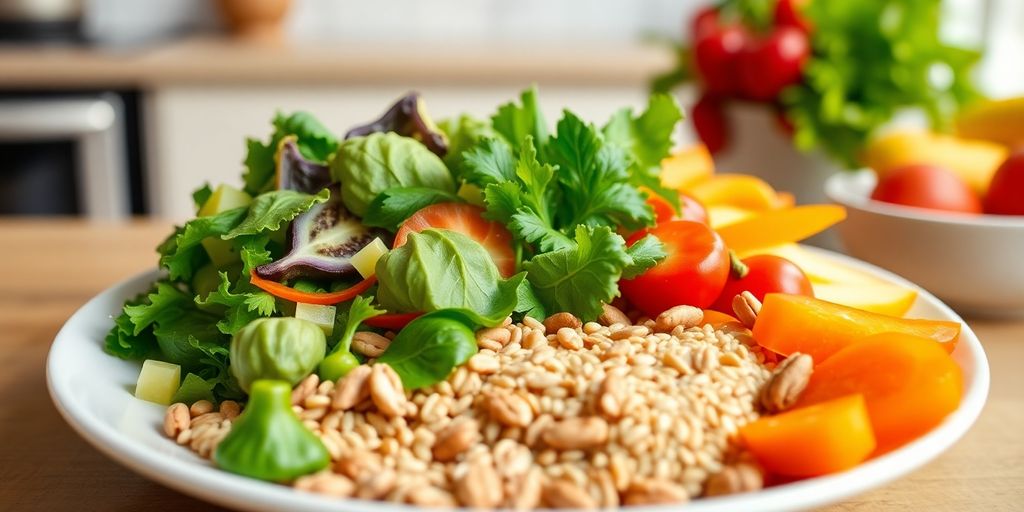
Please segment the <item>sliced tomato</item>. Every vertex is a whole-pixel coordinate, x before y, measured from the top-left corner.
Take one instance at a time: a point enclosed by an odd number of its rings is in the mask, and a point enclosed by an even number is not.
[[[683,192],[678,192],[681,209],[678,213],[669,202],[661,196],[652,192],[648,192],[647,203],[654,211],[656,224],[660,224],[672,220],[687,220],[707,224],[708,220],[707,210],[699,200]]]
[[[380,315],[366,319],[362,323],[368,326],[377,328],[388,329],[395,331],[400,330],[413,320],[424,314],[420,312],[414,312],[412,313],[392,313]]]
[[[510,232],[500,224],[483,218],[483,209],[477,206],[461,203],[439,203],[421,209],[406,220],[395,234],[394,248],[404,245],[409,234],[430,228],[451,230],[468,236],[482,245],[488,252],[502,275],[507,278],[515,273],[516,260],[512,244],[513,238]]]

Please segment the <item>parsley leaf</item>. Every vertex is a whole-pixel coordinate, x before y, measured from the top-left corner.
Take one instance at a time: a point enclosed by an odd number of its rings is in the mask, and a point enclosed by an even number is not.
[[[575,247],[561,249],[537,255],[525,264],[528,278],[537,296],[550,311],[571,311],[583,319],[592,320],[601,314],[603,303],[608,303],[619,294],[617,284],[625,268],[634,262],[627,252],[624,240],[607,227],[590,228],[579,225],[575,231]]]
[[[270,316],[276,311],[276,303],[274,297],[266,292],[258,291],[231,291],[231,280],[226,272],[219,272],[221,281],[216,290],[209,293],[205,299],[195,297],[195,303],[201,306],[207,306],[215,304],[221,305],[226,307],[221,319],[217,324],[217,328],[224,334],[232,335],[249,323],[257,318]],[[241,281],[240,286],[246,285],[245,281]]]
[[[540,109],[537,98],[537,90],[534,86],[522,92],[521,97],[522,104],[518,105],[512,102],[500,106],[496,114],[491,118],[494,130],[498,133],[510,144],[516,146],[525,140],[526,136],[531,136],[533,142],[539,150],[546,145],[549,136],[546,121]]]
[[[626,279],[632,279],[642,274],[653,267],[667,256],[663,246],[659,239],[652,235],[647,235],[642,238],[631,245],[626,251],[631,261],[623,270],[622,277]]]

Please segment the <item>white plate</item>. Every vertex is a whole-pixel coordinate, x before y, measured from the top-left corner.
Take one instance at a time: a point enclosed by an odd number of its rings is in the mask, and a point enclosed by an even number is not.
[[[333,499],[295,491],[286,487],[236,476],[216,469],[162,434],[163,407],[133,398],[132,393],[140,365],[112,358],[102,351],[103,339],[126,298],[144,291],[159,274],[152,270],[109,288],[78,310],[59,332],[51,348],[47,365],[48,389],[58,409],[71,426],[100,451],[138,473],[181,492],[225,506],[249,510],[320,511],[324,510],[409,511],[412,507],[375,502]],[[982,347],[973,331],[965,325],[953,356],[963,370],[965,388],[961,407],[925,436],[897,450],[842,473],[779,486],[755,493],[694,501],[686,507],[690,512],[765,511],[802,510],[834,503],[885,484],[927,463],[956,442],[973,424],[985,403],[989,386],[989,367]],[[910,316],[947,320],[962,321],[953,311],[927,292],[888,272],[841,255],[820,251],[829,257],[885,279],[918,289],[919,296]],[[671,506],[636,508],[669,510]]]

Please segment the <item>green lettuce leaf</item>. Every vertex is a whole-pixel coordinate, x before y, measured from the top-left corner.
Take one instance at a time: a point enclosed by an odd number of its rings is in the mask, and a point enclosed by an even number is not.
[[[226,240],[245,235],[253,235],[264,232],[281,230],[283,224],[290,221],[315,205],[327,201],[330,195],[329,189],[325,189],[314,195],[307,194],[291,190],[279,190],[266,193],[256,197],[249,206],[245,217],[242,221],[220,237]]]
[[[481,141],[485,139],[497,137],[497,133],[493,130],[488,122],[464,114],[454,118],[444,119],[439,122],[438,126],[446,136],[448,140],[448,150],[444,158],[444,162],[457,179],[465,173],[465,166],[464,159],[465,153]]]
[[[326,164],[336,150],[339,143],[334,135],[309,113],[300,111],[286,116],[280,113],[276,114],[272,122],[274,130],[266,143],[251,138],[247,140],[247,155],[244,161],[246,168],[243,178],[245,185],[244,190],[252,196],[256,196],[273,188],[273,180],[276,168],[274,157],[281,139],[290,135],[296,136],[299,151],[307,159]]]
[[[258,318],[271,316],[276,310],[276,302],[274,296],[262,291],[231,291],[232,284],[227,272],[220,272],[221,282],[216,291],[209,293],[205,299],[195,298],[195,303],[201,306],[208,306],[214,304],[225,306],[226,310],[216,326],[224,334],[233,335],[239,330],[252,321]],[[242,285],[246,284],[243,280]]]
[[[125,306],[124,311],[134,327],[133,334],[137,336],[162,317],[169,315],[176,316],[184,309],[190,307],[191,296],[181,290],[173,284],[164,281],[155,283],[154,291],[148,294],[145,301],[138,304]]]
[[[248,212],[248,207],[239,207],[215,215],[193,219],[177,230],[175,235],[164,242],[158,249],[161,255],[160,265],[167,269],[172,280],[189,280],[197,269],[209,260],[201,244],[202,240],[209,237],[220,237],[228,233],[245,218]]]
[[[363,137],[355,137],[342,142],[331,165],[332,178],[341,183],[341,196],[346,209],[360,217],[366,214],[370,204],[380,193],[396,187],[417,187],[430,188],[453,194],[455,193],[455,183],[443,161],[419,142],[414,139],[390,133],[376,133]]]

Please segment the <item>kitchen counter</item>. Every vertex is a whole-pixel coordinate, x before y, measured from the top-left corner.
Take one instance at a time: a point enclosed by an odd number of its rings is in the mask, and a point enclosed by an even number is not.
[[[532,81],[547,83],[579,83],[601,85],[644,84],[654,74],[672,67],[672,55],[662,47],[638,44],[572,47],[560,44],[459,45],[419,44],[369,46],[349,43],[284,42],[275,43],[246,41],[222,37],[206,36],[170,41],[143,48],[108,48],[0,45],[0,88],[146,88],[167,85],[221,85],[300,84],[304,85],[377,83],[385,81],[399,81],[406,84],[457,83],[461,85]]]
[[[169,222],[137,221],[121,224],[104,224],[67,220],[0,220],[0,236],[6,250],[0,252],[0,399],[0,439],[0,510],[134,510],[167,511],[219,509],[157,485],[103,457],[65,425],[51,403],[45,385],[45,358],[52,339],[65,320],[85,301],[111,284],[154,266],[154,247],[169,232]],[[1024,320],[1011,322],[970,321],[987,350],[992,372],[992,386],[988,402],[977,424],[957,445],[927,466],[890,485],[829,508],[826,512],[903,512],[907,510],[1000,512],[1019,510],[1024,502],[1024,440],[1019,431],[1024,422],[1024,374],[1019,367],[1024,358]]]

